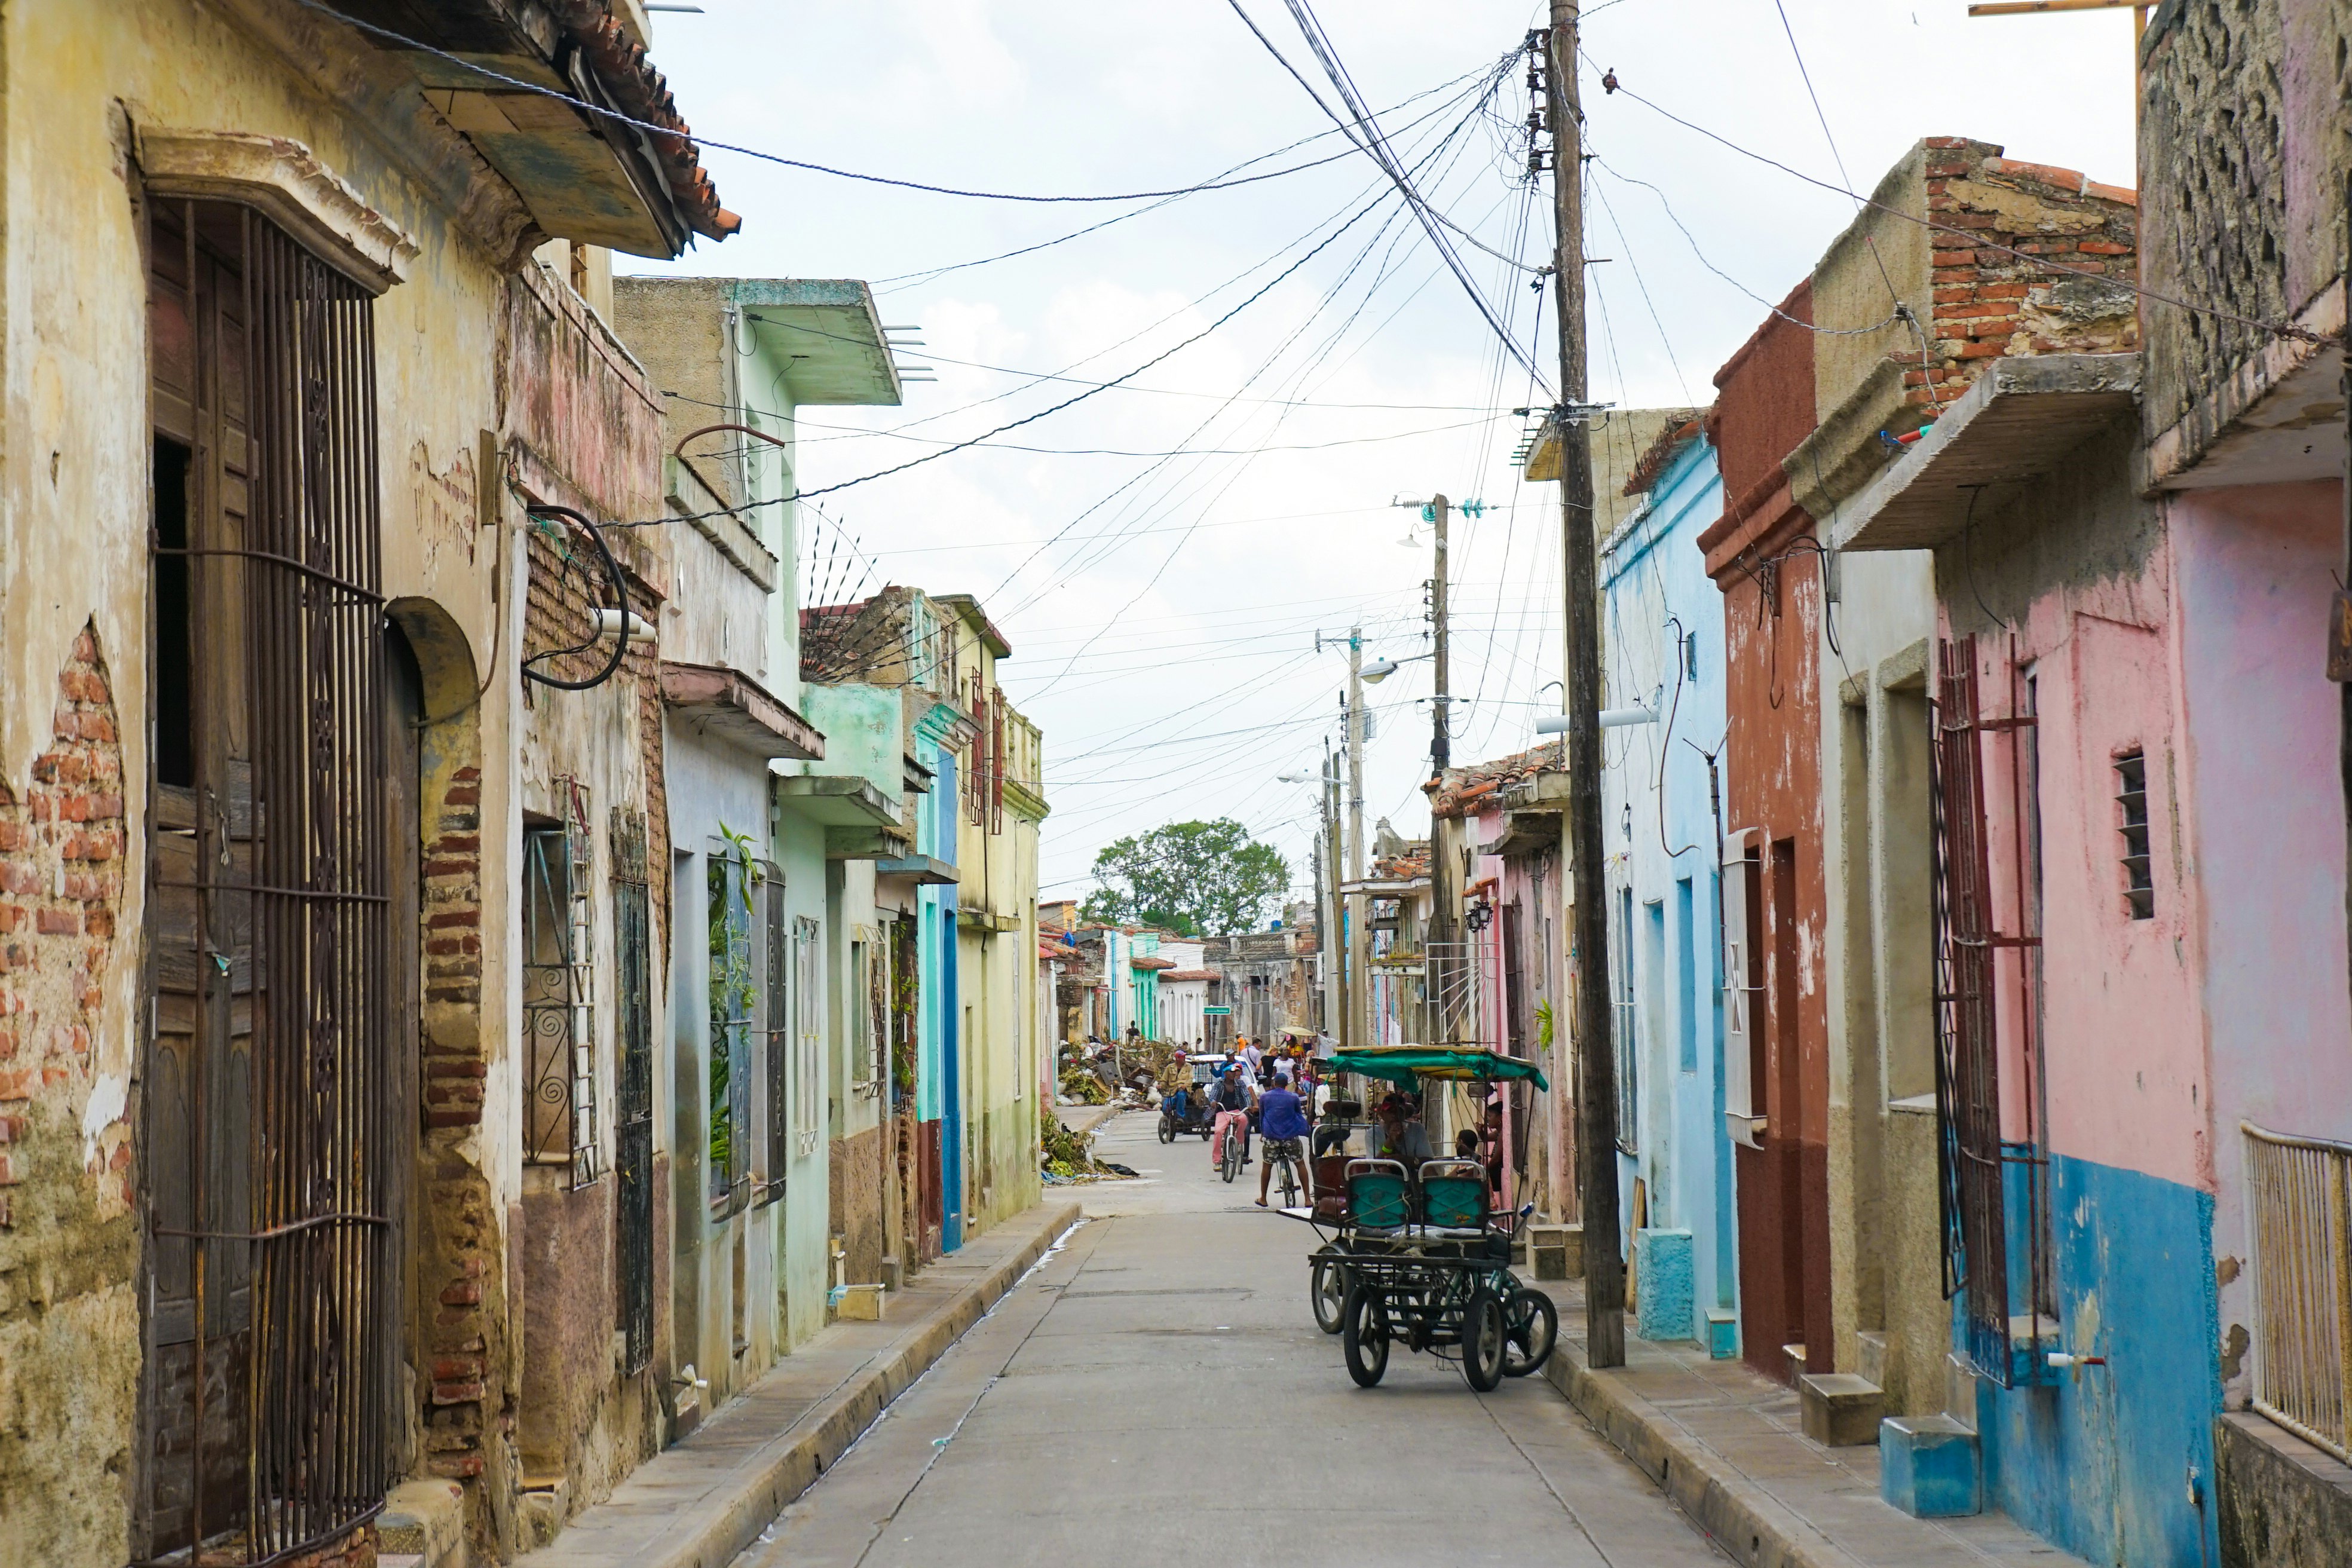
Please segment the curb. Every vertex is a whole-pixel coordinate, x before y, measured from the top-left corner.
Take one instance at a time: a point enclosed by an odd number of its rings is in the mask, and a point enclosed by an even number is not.
[[[1075,1136],[1084,1138],[1097,1130],[1121,1109],[1115,1101],[1092,1109],[1094,1114],[1074,1124],[1065,1123]]]
[[[1865,1568],[1861,1561],[1826,1538],[1803,1517],[1738,1472],[1728,1462],[1607,1371],[1594,1373],[1585,1363],[1583,1348],[1562,1334],[1543,1374],[1603,1435],[1654,1482],[1735,1561],[1753,1568]]]
[[[746,1549],[870,1426],[886,1407],[935,1363],[1055,1244],[1081,1221],[1080,1205],[1066,1202],[1045,1211],[1036,1232],[1022,1247],[957,1294],[919,1333],[847,1384],[750,1458],[730,1492],[703,1499],[680,1539],[667,1551],[642,1559],[645,1568],[722,1568]]]

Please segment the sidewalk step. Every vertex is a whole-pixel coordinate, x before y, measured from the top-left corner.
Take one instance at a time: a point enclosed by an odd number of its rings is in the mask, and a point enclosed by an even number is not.
[[[1585,1359],[1581,1283],[1572,1282],[1558,1293],[1562,1336],[1545,1374],[1597,1428],[1649,1476],[1737,1562],[1753,1568],[2074,1568],[2080,1562],[1990,1507],[1975,1514],[1909,1514],[1883,1499],[1883,1426],[1873,1445],[1828,1447],[1802,1431],[1802,1394],[1738,1362],[1713,1360],[1702,1345],[1656,1343],[1628,1332],[1625,1366],[1594,1372]],[[1975,1458],[1966,1427],[1954,1421],[1951,1431],[1920,1423],[1906,1453],[1915,1468],[1926,1462],[1931,1483],[1947,1473],[1936,1468]],[[1950,1500],[1929,1485],[1930,1508]]]
[[[1980,1455],[1976,1433],[1946,1415],[1885,1419],[1880,1429],[1881,1497],[1889,1504],[1916,1518],[1948,1518],[1978,1514],[1983,1507]]]
[[[1799,1379],[1802,1432],[1808,1437],[1827,1447],[1850,1447],[1878,1443],[1884,1402],[1882,1390],[1874,1384],[1854,1373],[1806,1374]]]

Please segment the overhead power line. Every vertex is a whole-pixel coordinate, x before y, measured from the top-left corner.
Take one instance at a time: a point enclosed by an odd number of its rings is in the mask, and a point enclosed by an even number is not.
[[[900,473],[957,452],[986,444],[992,437],[1029,425],[1119,385],[1204,339],[1294,274],[1387,198],[1376,197],[1270,280],[1201,330],[1110,382],[1094,385],[1048,407],[900,464],[825,486],[698,514],[647,520],[635,524],[614,524],[606,526],[651,526],[670,521],[737,513],[755,508],[796,501],[828,494]]]
[[[1343,152],[1280,169],[1228,178],[1217,177],[1166,189],[1097,194],[1042,194],[982,191],[849,170],[793,158],[740,144],[692,136],[690,140],[698,148],[729,152],[772,163],[850,180],[957,197],[1034,205],[1101,204],[1163,199],[1262,183],[1343,161],[1350,154]],[[295,0],[298,5],[389,43],[433,56],[505,89],[557,100],[583,113],[667,137],[680,136],[678,128],[642,120],[553,89],[499,72],[472,60],[350,15],[320,0]]]
[[[1496,337],[1541,385],[1549,386],[1533,359],[1514,341],[1439,227],[1457,228],[1423,197],[1397,159],[1312,15],[1299,0],[1285,1],[1353,120],[1345,119],[1324,100],[1273,43],[1237,0],[1228,3],[1265,49],[1349,138],[1356,146],[1372,159],[1405,197],[1433,244]],[[1520,50],[1514,50],[1496,67],[1492,85],[1498,86]],[[1492,252],[1505,260],[1519,266],[1517,258]],[[1491,248],[1461,231],[1483,250]]]
[[[1171,195],[1146,206],[1105,219],[1074,231],[1000,254],[875,279],[877,291],[896,291],[890,286],[912,287],[954,272],[1040,252],[1153,212],[1182,197]],[[1218,182],[1252,165],[1338,133],[1337,128],[1318,132],[1219,173],[1210,178]],[[1422,100],[1460,86],[1485,74],[1483,67],[1402,100],[1384,112],[1392,113]],[[1454,100],[1447,100],[1405,125],[1408,130],[1444,111]]]

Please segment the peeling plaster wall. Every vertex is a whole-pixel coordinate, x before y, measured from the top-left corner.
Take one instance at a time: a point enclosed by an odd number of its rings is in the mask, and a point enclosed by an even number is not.
[[[2272,598],[2293,557],[2221,547],[2196,603],[2183,590],[2184,531],[2130,484],[2137,428],[2126,421],[2090,439],[2021,497],[1980,519],[1973,539],[1937,552],[1946,624],[1978,635],[1980,707],[1989,716],[2011,712],[2012,658],[2038,722],[2015,764],[2039,807],[2042,984],[2036,1009],[2013,955],[1996,962],[2003,1135],[2024,1140],[2034,1126],[2030,1035],[2038,1029],[2048,1111],[2050,1294],[2065,1350],[2108,1358],[2106,1375],[2005,1392],[1983,1382],[1979,1392],[1993,1496],[2024,1522],[2067,1548],[2102,1561],[2189,1561],[2213,1547],[2212,1527],[2188,1502],[2186,1469],[2210,1478],[2222,1376],[2216,1323],[2216,1222],[2214,1008],[2207,992],[2216,858],[2204,843],[2198,802],[2231,802],[2311,774],[2294,754],[2309,727],[2246,696],[2276,687],[2268,664],[2295,645]],[[2020,925],[2013,731],[1982,742],[1996,928]],[[2130,918],[2117,826],[2116,757],[2136,748],[2146,757],[2155,914]],[[2020,1311],[2031,1302],[2029,1260],[2037,1220],[2015,1170],[2008,1204],[2010,1297]],[[2249,770],[2236,787],[2207,776],[2189,727],[2200,684],[2213,685],[2229,766]],[[2230,855],[2250,909],[2262,906],[2269,876],[2310,852],[2245,843]],[[2265,837],[2294,805],[2278,794],[2257,812]],[[2305,807],[2342,837],[2334,792]],[[2306,933],[2276,961],[2300,969],[2310,950]],[[2327,924],[2341,950],[2340,880]],[[2275,1051],[2281,1035],[2256,1027],[2259,1051]],[[2343,1028],[2347,1009],[2337,983],[2331,1022]]]
[[[1827,1024],[1822,949],[1825,916],[1821,836],[1822,574],[1812,552],[1788,554],[1795,542],[1812,536],[1813,520],[1794,502],[1780,461],[1816,425],[1811,282],[1799,286],[1770,318],[1715,377],[1719,395],[1706,426],[1721,464],[1726,511],[1697,541],[1724,603],[1727,674],[1726,836],[1754,829],[1760,838],[1759,923],[1752,933],[1766,991],[1752,1017],[1766,1043],[1752,1094],[1769,1123],[1764,1149],[1735,1148],[1742,1353],[1754,1367],[1785,1383],[1800,1370],[1832,1371],[1831,1264],[1827,1186]],[[1786,844],[1790,874],[1775,893],[1774,844]],[[1806,1368],[1792,1368],[1783,1345],[1805,1344]]]
[[[142,6],[12,5],[0,19],[5,73],[5,233],[74,239],[10,246],[0,276],[0,439],[7,452],[0,558],[1,784],[15,787],[53,737],[56,679],[86,630],[103,655],[120,723],[121,873],[107,908],[119,932],[141,928],[147,775],[148,355],[134,127],[257,132],[297,140],[420,246],[407,276],[375,304],[375,376],[385,592],[424,670],[428,723],[422,740],[424,1072],[406,1357],[417,1468],[460,1480],[476,1553],[503,1557],[520,1544],[514,1428],[526,1307],[509,1273],[521,1198],[514,970],[517,679],[529,560],[515,511],[498,492],[508,457],[605,515],[649,516],[651,432],[597,401],[627,359],[560,281],[506,270],[530,220],[509,189],[424,104],[401,63],[370,49],[346,55],[344,28],[280,0],[172,1]],[[88,1083],[56,1082],[16,1104],[0,1060],[0,1114],[14,1213],[39,1223],[0,1228],[0,1432],[64,1422],[21,1450],[0,1437],[0,1496],[52,1499],[47,1510],[0,1509],[0,1564],[120,1563],[137,1478],[131,1394],[141,1343],[131,1218],[104,1214],[83,1167],[89,1141],[119,1183],[116,1151],[140,1104],[122,1091],[139,1053],[144,988],[137,964],[118,959],[90,973]],[[596,804],[644,788],[645,708],[616,690],[600,728],[548,741],[534,763],[608,744],[620,779]],[[615,1409],[603,1368],[575,1497],[592,1493],[647,1450],[651,1428]]]

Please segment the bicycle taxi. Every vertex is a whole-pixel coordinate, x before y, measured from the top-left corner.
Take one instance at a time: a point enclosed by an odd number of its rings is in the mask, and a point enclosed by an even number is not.
[[[1527,1376],[1545,1364],[1557,1340],[1557,1309],[1547,1294],[1520,1282],[1510,1268],[1514,1240],[1532,1205],[1515,1213],[1493,1205],[1486,1168],[1475,1161],[1440,1157],[1412,1165],[1392,1158],[1327,1156],[1324,1164],[1339,1165],[1335,1184],[1318,1168],[1314,1205],[1283,1211],[1311,1225],[1325,1241],[1310,1257],[1312,1302],[1318,1327],[1340,1335],[1349,1372],[1360,1386],[1375,1386],[1383,1377],[1391,1343],[1459,1361],[1471,1388],[1488,1393],[1507,1376]],[[1423,1083],[1526,1081],[1545,1091],[1549,1085],[1533,1063],[1475,1047],[1394,1046],[1341,1050],[1329,1066],[1416,1091]]]
[[[1208,1106],[1217,1075],[1235,1058],[1221,1054],[1192,1055],[1188,1060],[1190,1089],[1162,1084],[1167,1090],[1160,1102],[1158,1133],[1161,1143],[1172,1143],[1179,1135],[1193,1134],[1206,1140],[1213,1136],[1214,1115]]]

